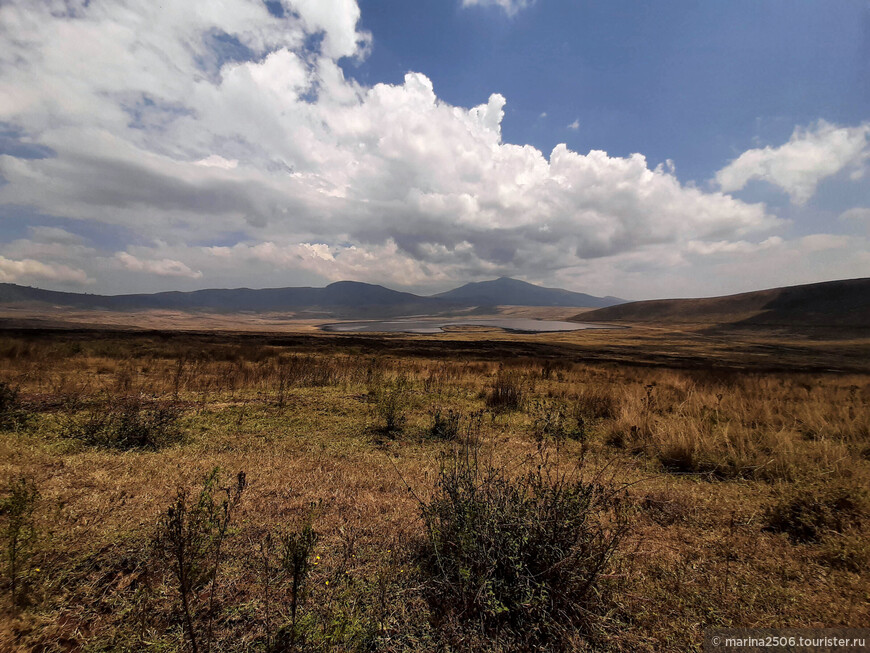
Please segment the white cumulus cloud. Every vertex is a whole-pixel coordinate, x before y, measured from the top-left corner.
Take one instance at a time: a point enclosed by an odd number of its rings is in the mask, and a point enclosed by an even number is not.
[[[870,122],[854,127],[841,127],[821,120],[808,127],[796,127],[789,141],[781,146],[750,149],[716,173],[716,180],[723,191],[730,192],[741,190],[750,180],[757,179],[773,184],[787,193],[794,204],[803,204],[812,197],[821,181],[845,170],[849,171],[852,178],[857,179],[863,176],[866,163],[870,157]]]
[[[24,283],[28,282],[49,281],[79,285],[94,282],[83,270],[59,264],[49,264],[33,259],[28,258],[17,260],[0,255],[0,282],[15,282]]]
[[[167,258],[157,259],[143,259],[135,256],[127,252],[118,252],[115,257],[126,269],[134,271],[142,271],[161,276],[170,276],[185,277],[197,279],[202,277],[202,272],[192,270],[183,262]]]

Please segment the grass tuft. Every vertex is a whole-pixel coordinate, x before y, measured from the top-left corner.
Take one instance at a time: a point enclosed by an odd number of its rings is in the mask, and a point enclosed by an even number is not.
[[[522,407],[525,395],[522,376],[518,371],[499,370],[486,395],[486,407],[496,411],[503,411],[518,410]]]

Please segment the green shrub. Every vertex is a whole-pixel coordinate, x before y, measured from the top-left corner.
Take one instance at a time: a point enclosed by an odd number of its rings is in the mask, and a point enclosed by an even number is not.
[[[583,480],[579,468],[568,474],[555,471],[544,455],[521,474],[511,477],[505,469],[481,461],[479,446],[468,441],[444,458],[432,500],[422,504],[422,515],[429,535],[422,548],[422,567],[429,577],[429,604],[437,623],[467,633],[476,632],[514,650],[533,650],[546,644],[558,650],[579,633],[588,637],[595,629],[595,618],[606,606],[607,592],[601,577],[628,528],[623,491],[605,486],[599,479]]]
[[[410,383],[406,377],[401,376],[391,381],[380,384],[374,391],[376,411],[381,421],[378,430],[385,435],[394,435],[402,430],[406,422],[406,411],[410,402]]]
[[[20,400],[20,393],[18,389],[11,386],[6,382],[0,381],[0,429],[9,430],[17,430],[25,428],[28,424],[31,418],[29,411],[27,411]]]
[[[182,413],[177,407],[169,405],[147,405],[138,400],[127,400],[113,407],[98,406],[77,414],[70,418],[62,429],[62,436],[82,441],[85,445],[124,450],[145,449],[156,450],[181,441],[182,435],[178,423]]]
[[[270,577],[272,581],[286,581],[286,601],[290,608],[290,621],[281,626],[273,637],[267,622],[267,651],[296,651],[305,644],[304,632],[300,632],[299,608],[303,606],[307,596],[307,583],[312,567],[314,551],[318,540],[318,534],[314,531],[310,517],[300,529],[280,533],[276,550],[277,560]],[[264,558],[267,571],[269,567],[268,559],[272,553],[265,553]],[[271,538],[263,551],[267,551],[273,547]],[[270,602],[267,594],[266,605]],[[266,587],[268,592],[268,579]]]
[[[207,477],[197,498],[193,501],[186,489],[179,489],[171,505],[160,517],[154,546],[169,563],[172,574],[176,581],[185,631],[193,653],[199,653],[201,642],[207,651],[211,645],[214,601],[222,559],[222,545],[227,536],[234,511],[246,486],[246,475],[241,471],[237,476],[235,486],[220,487],[220,471],[216,467]]]

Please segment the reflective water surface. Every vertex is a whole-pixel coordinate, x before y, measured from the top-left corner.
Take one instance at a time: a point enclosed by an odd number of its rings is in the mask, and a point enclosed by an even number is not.
[[[323,331],[338,332],[398,332],[422,334],[442,333],[447,327],[476,326],[496,327],[510,331],[529,333],[571,331],[587,329],[611,328],[605,325],[549,320],[540,320],[525,318],[467,318],[465,319],[439,320],[435,319],[411,319],[384,321],[372,321],[325,324],[320,327]]]

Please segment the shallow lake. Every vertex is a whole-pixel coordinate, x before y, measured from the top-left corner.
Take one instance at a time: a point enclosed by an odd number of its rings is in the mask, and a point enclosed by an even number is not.
[[[422,334],[444,333],[445,328],[473,326],[495,327],[515,332],[532,333],[570,331],[587,329],[612,328],[604,325],[550,320],[540,320],[525,318],[485,318],[477,319],[470,318],[458,320],[436,320],[412,319],[385,321],[367,321],[326,324],[320,327],[323,331],[338,332],[398,332]]]

